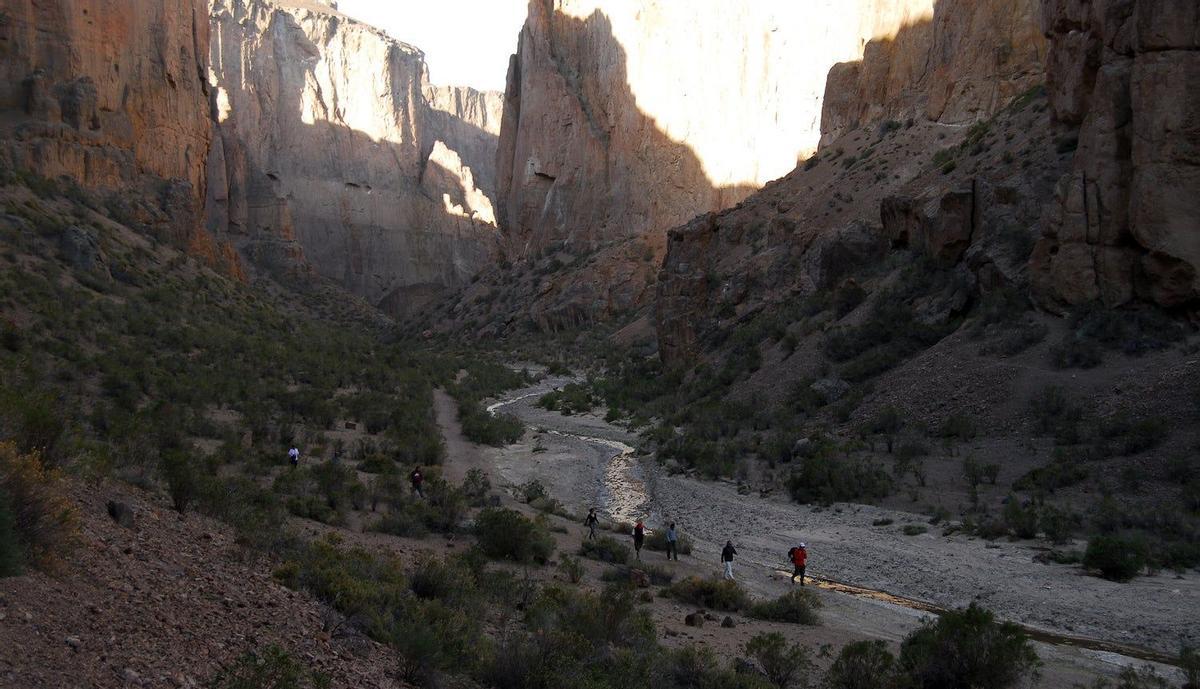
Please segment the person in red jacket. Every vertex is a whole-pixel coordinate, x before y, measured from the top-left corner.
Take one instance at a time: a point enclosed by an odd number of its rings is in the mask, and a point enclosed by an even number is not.
[[[806,544],[802,543],[797,547],[792,548],[789,553],[792,562],[794,566],[794,572],[791,578],[791,582],[795,583],[796,577],[799,576],[801,586],[805,586],[805,576],[807,556]]]

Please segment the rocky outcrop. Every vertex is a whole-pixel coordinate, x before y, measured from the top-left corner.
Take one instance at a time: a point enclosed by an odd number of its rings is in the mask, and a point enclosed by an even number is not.
[[[129,0],[117,3],[100,0],[10,0],[0,10],[0,151],[7,166],[46,177],[67,176],[86,190],[113,196],[129,221],[214,259],[223,253],[200,232],[200,213],[205,190],[205,168],[211,133],[207,83],[208,20],[204,0]]]
[[[864,124],[889,119],[921,118],[948,124],[969,124],[986,118],[1020,94],[1043,82],[1047,47],[1038,23],[1039,0],[942,0],[934,5],[932,19],[904,26],[894,35],[869,41],[860,60],[837,64],[830,70],[823,103],[821,122],[822,141],[826,143]]]
[[[809,3],[641,0],[620,3],[606,0],[534,0],[510,69],[497,167],[500,224],[515,258],[566,245],[579,253],[618,239],[666,230],[698,214],[728,207],[791,169],[817,146],[822,97],[829,68],[837,62],[860,59],[866,41],[932,17],[933,0],[854,0],[813,6]]]
[[[234,238],[244,253],[276,273],[318,272],[394,313],[413,309],[446,287],[463,283],[492,258],[496,237],[490,191],[499,113],[500,95],[430,86],[423,54],[326,6],[298,0],[214,0],[212,7],[212,108],[218,134],[209,163],[208,223],[213,232]]]
[[[1073,170],[1060,181],[1055,202],[1050,206],[1044,236],[1037,247],[1032,261],[1035,292],[1042,304],[1054,310],[1097,301],[1113,307],[1140,297],[1166,307],[1196,308],[1200,298],[1200,126],[1200,4],[1190,0],[1046,0],[1041,17],[1051,45],[1048,63],[1048,89],[1062,144],[1078,146]]]

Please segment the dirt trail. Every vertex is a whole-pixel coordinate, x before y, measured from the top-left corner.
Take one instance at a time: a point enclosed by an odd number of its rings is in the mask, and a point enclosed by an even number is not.
[[[1001,617],[1041,631],[1171,654],[1183,640],[1200,641],[1200,580],[1195,575],[1146,577],[1129,584],[1117,584],[1081,575],[1076,568],[1034,563],[1035,548],[1022,543],[992,543],[963,536],[943,537],[938,529],[911,538],[900,533],[905,524],[926,524],[924,516],[846,503],[825,509],[739,494],[733,485],[668,476],[655,464],[618,452],[615,443],[632,446],[637,439],[593,414],[565,416],[535,407],[538,395],[572,380],[564,376],[513,392],[493,407],[521,417],[531,429],[522,441],[506,448],[484,450],[497,478],[513,484],[536,478],[573,511],[596,505],[607,519],[627,520],[634,515],[647,516],[651,528],[673,519],[695,540],[698,566],[716,573],[719,545],[731,537],[740,550],[737,573],[742,584],[757,596],[777,596],[791,584],[780,572],[789,546],[804,540],[809,547],[811,574],[943,608],[962,607],[975,600],[998,613]],[[825,624],[897,641],[928,615],[903,604],[828,591]],[[1113,674],[1121,666],[1141,662],[1106,650],[1038,644],[1042,655],[1059,679]],[[881,528],[872,524],[888,518],[895,523]]]

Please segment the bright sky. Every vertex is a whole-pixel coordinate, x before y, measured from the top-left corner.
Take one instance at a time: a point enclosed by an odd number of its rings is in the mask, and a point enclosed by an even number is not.
[[[527,0],[339,0],[340,12],[383,29],[395,38],[425,51],[432,82],[441,85],[465,85],[481,89],[504,90],[509,57],[515,51],[518,35],[527,13]]]

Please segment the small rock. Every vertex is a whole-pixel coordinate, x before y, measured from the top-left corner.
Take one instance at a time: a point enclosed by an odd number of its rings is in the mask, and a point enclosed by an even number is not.
[[[713,622],[717,621],[717,617],[711,613],[705,613],[704,618],[706,621]]]
[[[630,583],[637,588],[648,588],[651,582],[649,577],[644,571],[636,569],[631,569],[629,575]]]
[[[721,623],[721,627],[726,628],[733,628],[737,625],[731,616],[726,616]]]
[[[81,648],[82,642],[80,638],[76,636],[68,636],[65,640],[66,645],[67,645],[74,650],[77,651]]]
[[[122,677],[124,681],[131,684],[141,686],[141,679],[139,674],[131,668],[125,668],[122,673]]]
[[[684,621],[687,626],[701,628],[704,624],[704,616],[698,613],[691,613],[686,616]]]

